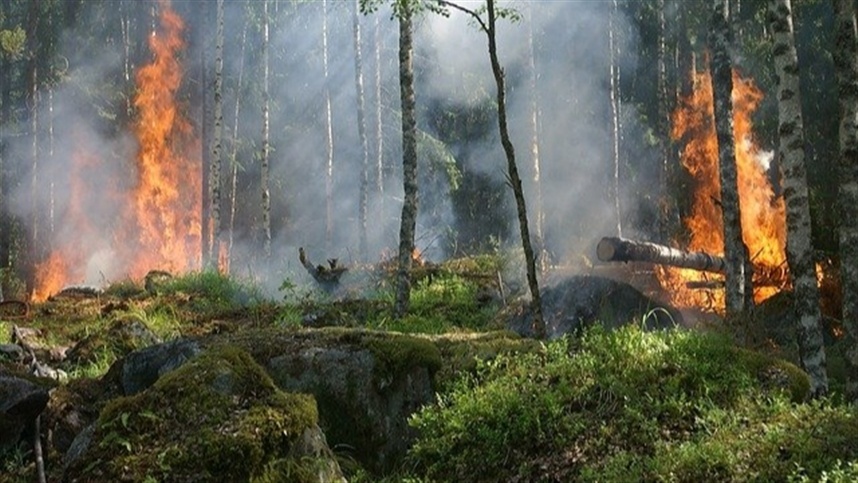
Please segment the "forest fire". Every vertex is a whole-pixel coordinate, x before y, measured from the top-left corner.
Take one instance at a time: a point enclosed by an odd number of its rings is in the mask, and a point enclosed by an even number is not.
[[[169,6],[169,0],[162,0],[159,4],[161,8],[160,31],[149,38],[149,46],[154,56],[153,61],[139,70],[136,77],[138,91],[134,101],[138,116],[133,130],[140,144],[137,160],[137,184],[132,194],[133,199],[126,220],[129,225],[126,232],[117,242],[122,244],[124,240],[136,240],[134,251],[124,255],[130,264],[128,276],[141,277],[149,270],[155,268],[172,271],[183,271],[198,265],[201,248],[201,179],[198,141],[193,138],[192,126],[182,114],[176,98],[182,78],[183,70],[178,57],[184,46],[182,35],[184,27],[182,20]]]
[[[109,274],[115,277],[142,278],[149,270],[158,269],[179,272],[198,267],[201,250],[201,199],[200,142],[194,135],[192,125],[183,114],[177,95],[183,76],[180,55],[184,47],[182,19],[172,10],[169,0],[159,0],[160,28],[149,37],[149,47],[153,56],[153,61],[137,70],[134,103],[137,118],[131,128],[138,143],[138,150],[134,164],[133,186],[121,193],[104,191],[125,184],[120,180],[100,180],[88,170],[96,171],[110,161],[83,154],[72,156],[69,177],[70,189],[67,207],[62,222],[70,233],[60,237],[47,259],[37,266],[32,299],[40,302],[66,285],[85,281],[88,262],[101,250],[109,249],[120,268]],[[94,203],[103,205],[117,203],[119,222],[90,219],[97,210],[86,209]],[[105,196],[116,196],[116,200],[104,200]],[[104,247],[92,240],[102,240]]]
[[[744,241],[749,249],[751,261],[755,268],[755,300],[759,302],[778,292],[788,284],[785,248],[785,214],[783,198],[775,195],[768,171],[771,155],[765,152],[756,144],[752,130],[752,116],[763,96],[753,83],[734,72],[733,81],[734,134]],[[718,166],[718,149],[714,125],[712,87],[709,72],[694,73],[694,92],[674,111],[672,139],[685,141],[682,157],[682,164],[693,179],[695,187],[690,213],[683,221],[689,234],[689,241],[686,249],[722,255],[724,251],[722,218],[720,204],[720,182]],[[660,266],[657,271],[661,283],[676,306],[704,308],[721,312],[724,307],[724,292],[720,289],[689,289],[688,284],[707,287],[707,282],[723,280],[723,276],[704,273],[694,270]]]

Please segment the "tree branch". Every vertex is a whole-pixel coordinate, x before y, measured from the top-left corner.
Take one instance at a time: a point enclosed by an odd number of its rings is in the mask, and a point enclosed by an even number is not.
[[[444,7],[448,7],[453,9],[458,10],[471,16],[478,24],[483,31],[487,33],[489,32],[489,28],[479,15],[474,11],[454,3],[450,2],[446,0],[436,0],[438,4]]]

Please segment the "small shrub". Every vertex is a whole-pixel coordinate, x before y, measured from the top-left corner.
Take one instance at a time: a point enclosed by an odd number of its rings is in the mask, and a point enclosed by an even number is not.
[[[568,480],[601,481],[711,481],[742,479],[744,475],[764,475],[762,480],[784,480],[792,466],[777,465],[777,447],[791,448],[792,460],[816,474],[833,464],[832,458],[845,458],[852,454],[844,438],[854,433],[846,416],[851,410],[834,410],[812,405],[795,405],[795,387],[803,387],[801,381],[762,385],[761,375],[776,367],[788,378],[807,379],[804,374],[779,360],[737,349],[726,337],[681,331],[646,333],[632,325],[610,332],[598,327],[588,329],[580,340],[562,339],[548,343],[543,354],[501,355],[448,385],[435,406],[425,408],[410,420],[421,435],[409,454],[413,462],[432,479],[444,481]],[[805,422],[816,421],[824,425],[824,437],[792,443],[787,440],[802,434],[788,416],[792,410]],[[766,440],[761,434],[776,421],[782,421],[782,437]],[[736,427],[756,428],[741,434]]]

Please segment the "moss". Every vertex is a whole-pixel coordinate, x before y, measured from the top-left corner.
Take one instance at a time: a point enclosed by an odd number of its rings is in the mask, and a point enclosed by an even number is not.
[[[448,334],[440,336],[430,337],[440,352],[442,359],[442,366],[435,376],[436,388],[442,393],[451,382],[465,373],[470,373],[476,370],[478,360],[489,360],[501,354],[506,354],[530,352],[541,352],[544,348],[541,343],[532,339],[523,339],[516,334],[508,331],[497,331],[488,333],[466,334]]]
[[[391,380],[405,374],[416,367],[427,367],[431,375],[435,374],[442,366],[441,354],[436,345],[430,341],[422,338],[394,333],[372,332],[361,332],[362,338],[360,344],[368,349],[376,359],[375,372],[376,379]]]
[[[82,460],[71,468],[72,479],[115,481],[129,479],[141,481],[148,477],[178,481],[245,481],[262,473],[268,462],[289,457],[289,450],[307,428],[316,424],[318,417],[314,400],[310,396],[286,393],[276,389],[269,376],[246,352],[235,348],[216,347],[162,377],[151,389],[130,397],[119,398],[108,403],[98,420],[92,445]]]
[[[738,348],[734,349],[738,361],[757,377],[763,389],[781,389],[787,392],[793,402],[805,401],[810,394],[810,381],[808,375],[798,367],[787,361],[761,353],[745,349]]]

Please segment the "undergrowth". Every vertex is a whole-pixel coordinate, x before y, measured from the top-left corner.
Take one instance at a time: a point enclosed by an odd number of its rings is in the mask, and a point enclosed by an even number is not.
[[[826,402],[806,403],[796,399],[796,387],[807,387],[806,375],[775,358],[762,365],[760,355],[736,349],[727,338],[682,331],[646,333],[632,326],[609,332],[597,327],[588,331],[579,341],[563,339],[548,343],[544,354],[503,355],[480,365],[476,373],[463,375],[434,405],[415,414],[410,423],[422,434],[409,454],[418,474],[440,481],[784,481],[800,467],[803,475],[815,479],[841,462],[858,460],[858,420],[855,409]]]

